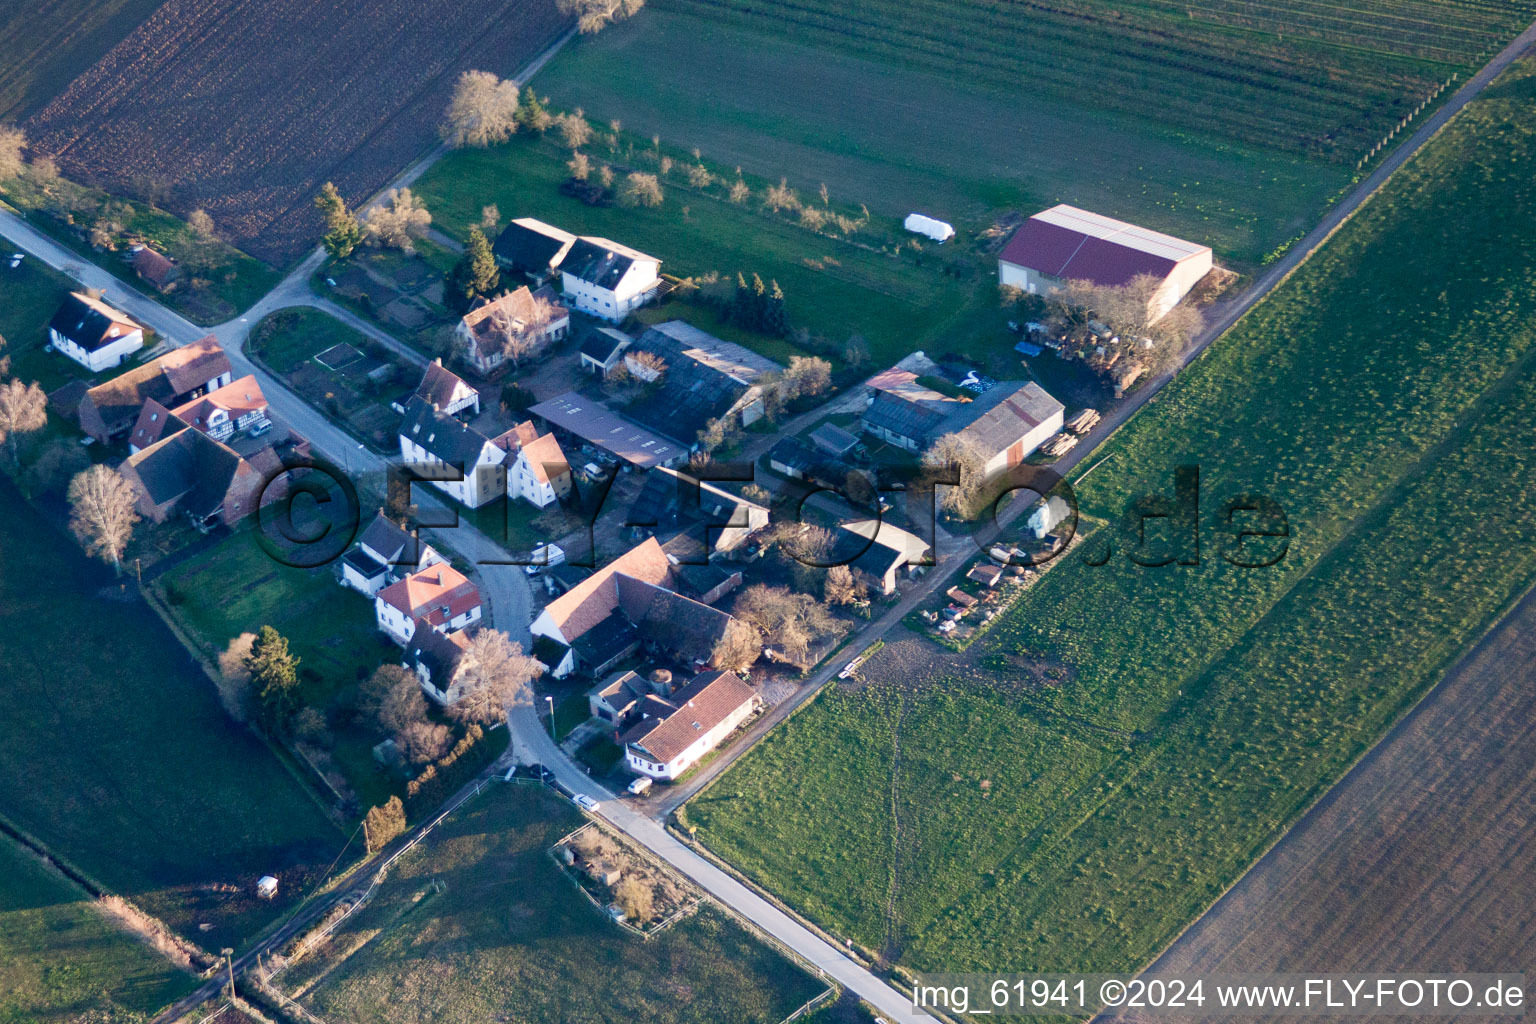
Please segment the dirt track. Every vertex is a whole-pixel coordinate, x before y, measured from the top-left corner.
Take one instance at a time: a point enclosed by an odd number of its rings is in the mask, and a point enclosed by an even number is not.
[[[1406,719],[1218,903],[1153,965],[1151,972],[1434,971],[1536,972],[1536,714],[1536,597],[1534,592]]]

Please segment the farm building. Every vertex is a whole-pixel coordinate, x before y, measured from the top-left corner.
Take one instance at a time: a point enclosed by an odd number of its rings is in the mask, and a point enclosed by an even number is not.
[[[456,328],[456,336],[464,351],[467,361],[483,374],[490,374],[501,368],[510,358],[516,361],[537,354],[550,344],[564,338],[570,327],[569,310],[559,302],[552,288],[545,286],[533,292],[525,286],[503,294],[491,300],[483,300],[462,317]]]
[[[109,443],[130,432],[146,401],[153,400],[167,408],[174,408],[226,385],[232,381],[232,368],[228,358],[212,334],[200,340],[168,352],[88,390],[80,402],[77,415],[82,430],[100,443]]]
[[[173,290],[181,275],[181,268],[176,262],[154,249],[146,245],[140,245],[133,250],[131,264],[136,275],[160,293],[167,293]]]
[[[627,767],[650,778],[667,780],[676,779],[721,742],[763,706],[762,698],[750,685],[731,672],[718,671],[701,674],[670,697],[647,696],[640,704],[637,712],[639,721],[622,735]]]
[[[849,454],[859,443],[856,435],[830,422],[824,422],[811,431],[807,438],[815,447],[830,456],[841,458]]]
[[[955,232],[952,226],[946,222],[915,212],[910,214],[905,218],[903,226],[907,231],[924,236],[941,243],[948,240],[954,236]]]
[[[626,369],[639,380],[657,381],[658,386],[624,410],[630,418],[693,448],[700,432],[713,420],[734,427],[747,427],[763,417],[765,409],[763,378],[783,370],[781,365],[735,343],[725,341],[678,319],[650,327],[623,352]]]
[[[552,427],[580,440],[600,448],[641,469],[662,465],[675,465],[688,457],[688,448],[671,439],[631,421],[599,402],[575,392],[568,392],[530,407],[529,413],[543,420]]]
[[[891,523],[873,519],[841,525],[845,533],[836,544],[835,553],[851,553],[855,556],[848,563],[856,578],[879,593],[887,596],[895,592],[901,573],[931,563],[931,545],[916,535]]]
[[[645,483],[631,504],[626,525],[665,535],[693,524],[702,525],[708,535],[709,551],[729,551],[741,546],[751,534],[767,525],[770,516],[767,508],[731,493],[715,484],[666,467],[656,467],[647,474]]]
[[[999,283],[1033,294],[1046,294],[1070,280],[1084,280],[1100,286],[1122,286],[1143,275],[1151,275],[1161,283],[1152,301],[1156,318],[1168,313],[1214,266],[1210,248],[1066,205],[1059,205],[1035,215],[1020,226],[999,255]]]
[[[411,574],[444,561],[434,548],[388,518],[380,510],[372,522],[362,531],[353,547],[344,554],[341,560],[341,583],[372,598],[385,586],[396,582],[403,573]]]
[[[634,339],[613,327],[602,327],[589,332],[580,349],[581,366],[586,371],[603,376],[613,371],[620,361],[621,355]]]
[[[580,237],[573,243],[559,265],[563,292],[581,312],[617,323],[657,294],[660,288],[659,268],[660,260],[606,239],[597,237]]]
[[[448,563],[438,563],[403,578],[379,591],[374,597],[378,628],[403,647],[409,646],[417,632],[424,628],[446,633],[464,629],[481,620],[482,604],[478,588]]]
[[[124,358],[143,347],[144,335],[142,327],[101,300],[82,292],[71,292],[49,323],[48,334],[54,348],[94,373],[119,366]]]
[[[160,440],[130,455],[118,469],[135,489],[140,514],[154,522],[163,522],[174,513],[183,513],[200,529],[236,524],[252,512],[257,501],[263,499],[263,483],[281,470],[281,461],[270,445],[246,458],[202,432],[180,424]]]
[[[134,453],[148,447],[169,434],[189,427],[202,432],[218,441],[227,442],[237,434],[260,435],[271,428],[267,401],[255,377],[247,375],[201,397],[169,410],[153,399],[147,399],[129,437],[129,451]]]
[[[979,391],[962,389],[943,377],[935,364],[914,354],[897,367],[878,374],[865,383],[870,395],[859,425],[867,433],[911,452],[924,452],[937,438],[954,432],[976,442],[988,457],[983,472],[997,473],[1017,465],[1062,427],[1064,406],[1034,382],[999,381]]]
[[[575,235],[534,218],[517,218],[510,222],[498,236],[493,246],[493,255],[499,265],[526,275],[541,285],[556,275],[562,262],[576,240]]]

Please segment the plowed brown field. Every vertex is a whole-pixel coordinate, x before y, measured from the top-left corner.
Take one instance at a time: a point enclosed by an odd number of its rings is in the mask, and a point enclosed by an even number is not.
[[[116,192],[137,195],[164,189],[175,212],[204,207],[233,242],[277,266],[290,261],[318,236],[319,222],[310,200],[321,182],[332,179],[352,203],[371,195],[430,145],[457,73],[475,67],[510,77],[559,36],[568,24],[549,0],[338,0],[170,0],[27,123],[34,149],[54,155],[65,173]]]

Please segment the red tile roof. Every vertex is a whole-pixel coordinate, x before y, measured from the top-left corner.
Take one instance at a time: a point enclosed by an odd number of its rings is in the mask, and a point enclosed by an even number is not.
[[[411,619],[427,621],[430,626],[440,626],[480,605],[481,599],[477,589],[468,579],[449,565],[439,563],[404,578],[379,592],[378,597]]]
[[[660,544],[652,536],[613,561],[546,606],[545,611],[568,642],[572,642],[612,613],[620,605],[616,576],[622,574],[655,585],[662,585],[670,575],[670,564]]]
[[[678,757],[706,733],[718,726],[757,698],[756,691],[732,672],[703,673],[665,703],[676,707],[670,713],[648,719],[636,725],[623,736],[625,742],[637,746],[658,763],[667,764]]]

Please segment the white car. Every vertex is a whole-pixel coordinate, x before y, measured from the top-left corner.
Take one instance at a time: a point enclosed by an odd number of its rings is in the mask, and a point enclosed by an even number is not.
[[[599,802],[584,794],[577,794],[573,799],[578,806],[590,813],[596,813],[600,806]]]

